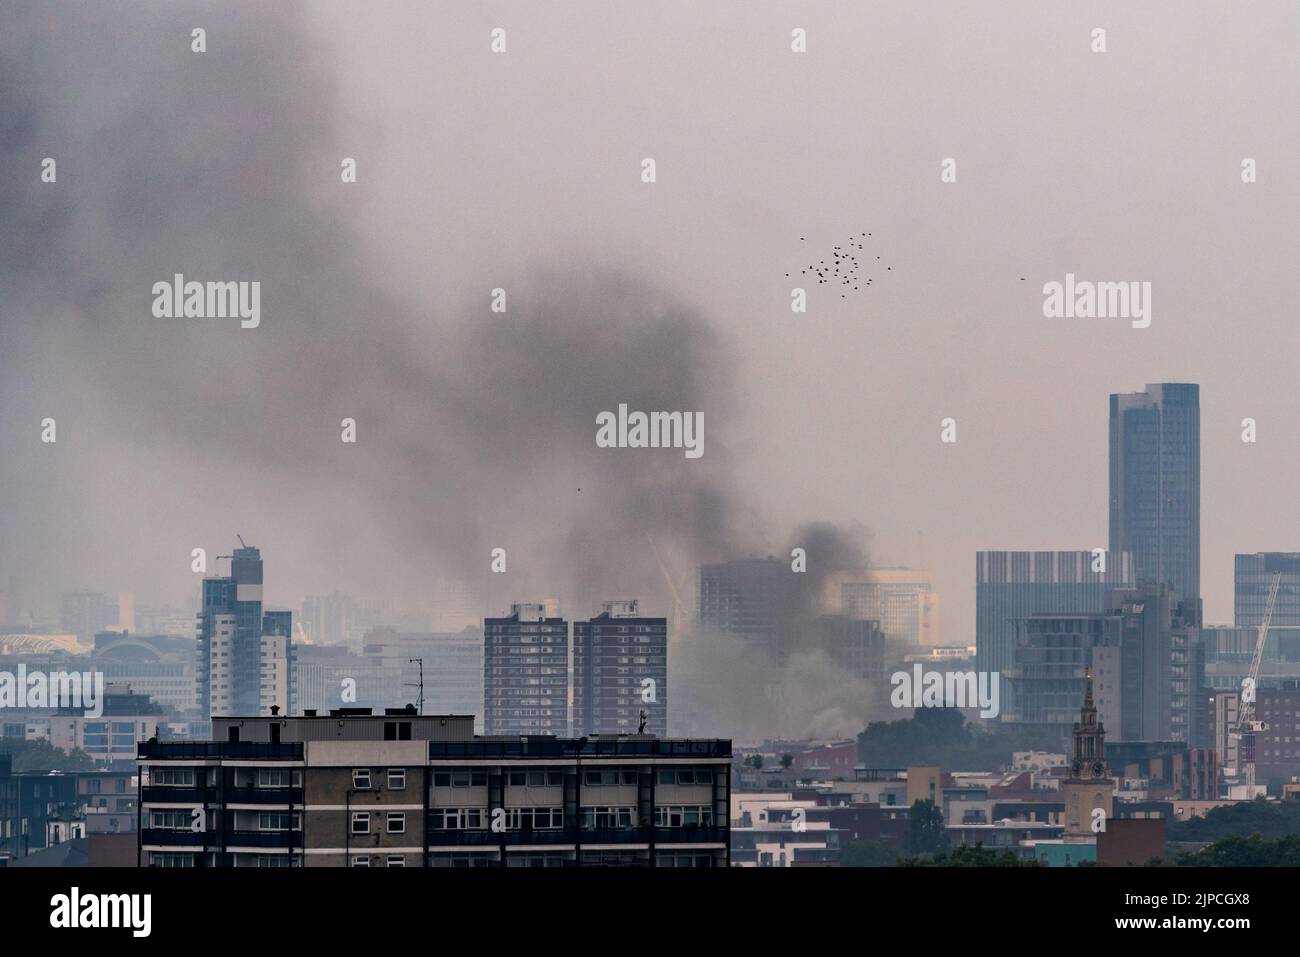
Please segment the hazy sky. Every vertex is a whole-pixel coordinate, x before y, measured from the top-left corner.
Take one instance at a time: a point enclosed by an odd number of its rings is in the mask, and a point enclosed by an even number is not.
[[[135,590],[138,602],[196,597],[190,548],[228,554],[237,531],[264,550],[269,600],[296,607],[304,594],[341,590],[419,604],[437,578],[464,578],[504,597],[663,595],[648,535],[678,578],[698,560],[790,549],[803,522],[867,527],[876,563],[928,563],[941,596],[944,642],[974,641],[974,551],[989,547],[1105,547],[1107,394],[1166,380],[1202,385],[1202,580],[1208,621],[1230,621],[1233,552],[1300,549],[1300,500],[1291,487],[1300,444],[1295,301],[1300,9],[1293,2],[1089,4],[1087,10],[1040,3],[599,3],[172,4],[3,4],[0,34],[0,589],[17,575],[30,604],[68,589]],[[703,411],[705,454],[595,448],[595,415],[623,400],[634,408]],[[261,281],[261,327],[242,331],[237,320],[154,319],[150,287],[179,271],[194,279]],[[1041,286],[1072,272],[1083,280],[1152,282],[1151,328],[1113,319],[1043,319]],[[807,315],[789,310],[798,269],[862,231],[874,283],[843,298],[811,283]],[[508,576],[489,576],[489,548],[508,552]],[[342,417],[357,418],[358,444],[339,442]],[[508,313],[489,312],[492,288],[507,289]],[[957,444],[940,444],[942,418],[957,419]],[[57,444],[39,442],[43,417],[57,419]],[[357,183],[340,182],[342,157],[358,160]],[[808,53],[790,52],[792,28],[807,29]],[[1259,442],[1239,441],[1245,416],[1258,420]],[[207,29],[207,53],[191,53],[191,28]],[[1258,183],[1241,183],[1242,158],[1258,161]],[[1106,28],[1107,53],[1090,52],[1092,28]],[[492,28],[506,29],[507,53],[490,52]],[[640,182],[642,158],[656,159],[657,183]],[[57,183],[39,180],[45,156],[57,159]],[[945,157],[957,161],[957,182],[940,182]]]

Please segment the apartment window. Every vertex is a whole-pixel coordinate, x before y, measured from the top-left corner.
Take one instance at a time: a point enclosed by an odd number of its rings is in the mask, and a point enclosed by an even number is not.
[[[384,740],[388,741],[399,740],[411,740],[412,732],[412,722],[385,722],[384,727]]]
[[[285,768],[258,768],[257,784],[258,788],[287,788],[291,786],[292,780],[292,770]]]
[[[483,808],[432,808],[428,813],[429,825],[431,829],[440,830],[477,830],[483,828]]]
[[[369,790],[371,787],[371,777],[369,769],[354,769],[352,773],[353,788],[357,790]]]
[[[351,820],[351,833],[355,835],[362,835],[370,833],[370,816],[368,812],[353,812]]]
[[[711,807],[704,805],[688,805],[684,806],[663,806],[655,808],[655,826],[663,828],[672,828],[706,826],[711,826],[713,822],[713,813]]]
[[[187,808],[180,810],[160,810],[152,811],[150,817],[151,828],[167,830],[182,830],[187,831],[191,830],[193,819],[193,812]]]
[[[195,866],[194,861],[194,855],[192,854],[153,854],[151,858],[151,865],[155,867],[187,867],[191,868]]]
[[[391,868],[394,867],[405,867],[405,857],[401,855],[389,855],[387,858],[387,866]]]
[[[387,833],[394,834],[405,833],[405,812],[389,812],[387,815]]]
[[[368,868],[370,865],[370,857],[365,855],[360,855],[351,857],[351,866],[358,868]]]
[[[470,769],[457,769],[449,771],[434,773],[434,787],[484,787],[487,783],[487,771],[474,771]]]
[[[627,829],[633,827],[634,809],[629,807],[605,807],[597,806],[582,808],[583,824],[584,829]]]
[[[511,830],[545,830],[563,828],[563,809],[559,807],[539,807],[533,808],[513,808],[505,809],[506,829]]]
[[[259,830],[266,831],[276,831],[299,830],[301,826],[299,813],[271,812],[264,812],[259,814]]]
[[[185,768],[154,768],[151,774],[151,785],[169,787],[193,787],[195,783],[195,773],[193,769]]]
[[[388,790],[405,790],[406,784],[406,773],[405,769],[389,769],[387,773],[388,785]]]

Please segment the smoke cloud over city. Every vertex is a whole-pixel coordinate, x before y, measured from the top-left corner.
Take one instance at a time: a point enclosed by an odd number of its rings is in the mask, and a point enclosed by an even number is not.
[[[418,613],[439,579],[466,583],[486,614],[504,614],[511,600],[557,598],[570,618],[596,612],[603,598],[639,597],[645,609],[690,627],[697,564],[772,551],[787,533],[761,518],[736,479],[746,469],[735,341],[705,311],[655,283],[632,255],[578,263],[542,256],[506,286],[506,311],[492,313],[481,263],[439,259],[453,293],[434,298],[406,290],[345,223],[353,210],[328,185],[337,179],[336,76],[299,12],[203,10],[214,53],[192,68],[187,11],[154,10],[124,31],[111,10],[62,18],[21,3],[0,12],[0,72],[16,97],[5,112],[0,164],[36,169],[45,155],[57,158],[59,190],[44,189],[37,177],[0,179],[0,204],[21,212],[6,221],[0,280],[8,294],[0,350],[6,507],[0,516],[1,576],[11,618],[51,598],[36,588],[134,590],[149,600],[190,601],[198,596],[190,549],[227,555],[237,532],[264,550],[269,594],[287,604],[332,588],[389,598]],[[697,674],[747,678],[730,697],[717,686],[682,684],[677,701],[724,702],[734,716],[758,709],[776,733],[852,728],[865,695],[815,652],[795,657],[785,671],[714,636],[687,634],[673,653],[746,658],[747,669],[703,667]],[[624,403],[632,409],[694,411],[708,426],[707,454],[693,461],[665,450],[596,448],[596,415]],[[178,274],[198,282],[258,282],[261,294],[259,327],[241,328],[238,318],[155,317],[152,288]],[[861,537],[824,523],[797,530],[794,543],[809,554],[793,614],[813,614],[827,605],[837,575],[865,566]],[[163,87],[126,64],[148,60],[183,77]],[[38,446],[37,426],[47,415],[58,423],[58,443]],[[506,574],[490,572],[489,554],[505,549]],[[356,444],[339,441],[343,419],[356,421]],[[741,700],[755,685],[777,693]]]

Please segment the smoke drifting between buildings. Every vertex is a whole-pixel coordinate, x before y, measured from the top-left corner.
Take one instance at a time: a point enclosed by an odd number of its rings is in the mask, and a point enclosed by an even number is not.
[[[471,582],[491,615],[524,598],[556,597],[575,614],[594,611],[601,599],[637,595],[647,609],[689,622],[696,565],[770,550],[779,538],[740,491],[742,406],[736,393],[735,345],[704,314],[640,277],[636,262],[545,263],[508,287],[508,312],[490,313],[483,263],[439,262],[466,277],[458,302],[413,303],[345,225],[352,196],[330,191],[341,137],[330,104],[338,79],[297,13],[285,9],[204,10],[208,35],[220,39],[220,54],[192,59],[187,13],[156,9],[126,30],[110,10],[59,18],[19,3],[0,11],[0,73],[15,96],[4,113],[0,165],[37,169],[44,155],[61,156],[57,191],[34,177],[0,177],[0,205],[41,214],[6,217],[0,279],[8,297],[0,356],[0,398],[11,412],[0,423],[5,449],[28,449],[44,416],[58,420],[60,441],[43,456],[7,455],[3,461],[0,576],[69,589],[89,583],[193,599],[189,550],[225,551],[235,530],[264,547],[270,594],[294,605],[302,595],[343,587],[420,607],[438,578]],[[810,651],[779,666],[715,636],[687,632],[673,649],[687,667],[675,694],[683,709],[726,703],[710,720],[769,714],[773,700],[790,702],[772,734],[851,725],[854,704],[866,695]],[[621,403],[640,409],[686,409],[702,414],[709,425],[708,454],[694,461],[670,450],[595,448],[595,416]],[[178,274],[261,283],[261,325],[244,331],[236,320],[153,318],[151,287]],[[809,556],[790,614],[812,614],[840,574],[864,566],[865,553],[851,534],[821,523],[794,534]],[[175,80],[162,85],[128,67],[147,59]],[[491,574],[488,554],[506,548],[507,574]],[[340,420],[356,420],[358,443],[340,443]],[[782,688],[781,695],[742,700],[754,687]]]

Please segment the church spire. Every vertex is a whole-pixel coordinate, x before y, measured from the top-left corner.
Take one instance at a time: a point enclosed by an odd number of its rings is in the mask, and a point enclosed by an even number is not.
[[[1073,778],[1107,778],[1109,773],[1105,761],[1104,742],[1105,730],[1099,718],[1094,701],[1092,672],[1090,667],[1085,673],[1085,693],[1079,721],[1073,723],[1073,750],[1071,770]]]

